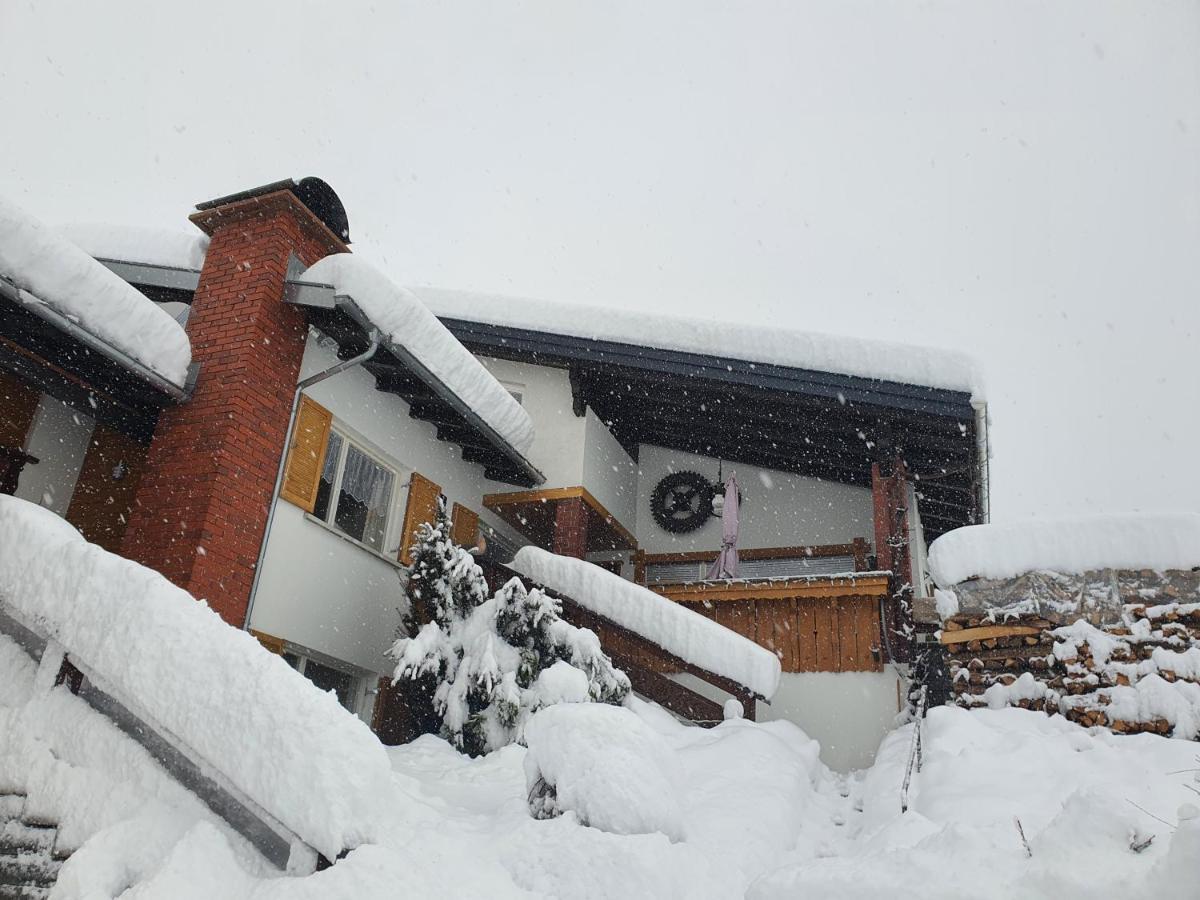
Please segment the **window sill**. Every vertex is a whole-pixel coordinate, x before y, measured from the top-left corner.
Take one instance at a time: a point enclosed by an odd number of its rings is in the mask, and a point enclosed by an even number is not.
[[[397,559],[389,556],[343,532],[327,522],[305,511],[304,518],[344,541],[398,570],[402,570],[406,567]]]

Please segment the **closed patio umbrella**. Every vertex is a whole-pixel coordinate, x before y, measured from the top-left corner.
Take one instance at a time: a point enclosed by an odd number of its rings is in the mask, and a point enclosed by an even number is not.
[[[722,544],[719,556],[710,567],[707,574],[707,580],[733,579],[737,577],[739,561],[736,547],[739,527],[739,493],[735,475],[731,473],[725,484],[724,503],[722,510]]]

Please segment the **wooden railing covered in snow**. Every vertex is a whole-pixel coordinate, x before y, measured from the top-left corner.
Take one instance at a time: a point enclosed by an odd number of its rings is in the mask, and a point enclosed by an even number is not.
[[[714,725],[723,720],[723,704],[688,687],[669,676],[688,675],[736,699],[742,704],[744,716],[752,721],[756,718],[757,702],[764,698],[745,685],[685,661],[651,640],[587,608],[572,598],[537,583],[504,565],[486,561],[482,566],[493,589],[513,577],[519,578],[529,588],[539,588],[561,601],[563,618],[576,626],[590,629],[597,634],[605,651],[616,666],[625,671],[635,692],[684,718],[702,725]]]
[[[63,685],[142,747],[175,780],[190,791],[279,870],[303,874],[332,864],[252,800],[223,779],[211,764],[170,737],[167,732],[133,710],[133,703],[100,688],[82,663],[72,659],[44,634],[10,614],[0,601],[0,633],[8,636],[40,665],[57,665],[56,685]]]

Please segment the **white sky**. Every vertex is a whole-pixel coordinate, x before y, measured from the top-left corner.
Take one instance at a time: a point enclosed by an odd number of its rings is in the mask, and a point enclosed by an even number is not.
[[[347,205],[355,247],[405,282],[756,322],[961,348],[984,368],[993,418],[993,517],[1200,506],[1200,3],[1122,2],[664,2],[391,4],[210,2],[185,5],[0,0],[0,192],[49,221],[94,220],[184,227],[192,203],[281,178],[313,174],[330,181]]]

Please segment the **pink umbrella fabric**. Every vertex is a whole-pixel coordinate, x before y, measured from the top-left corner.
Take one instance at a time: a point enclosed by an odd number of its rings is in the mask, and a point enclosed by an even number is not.
[[[718,557],[708,570],[707,580],[736,579],[739,563],[738,551],[736,546],[739,528],[739,514],[738,487],[735,475],[731,473],[725,484],[724,505],[722,511],[722,546]]]

